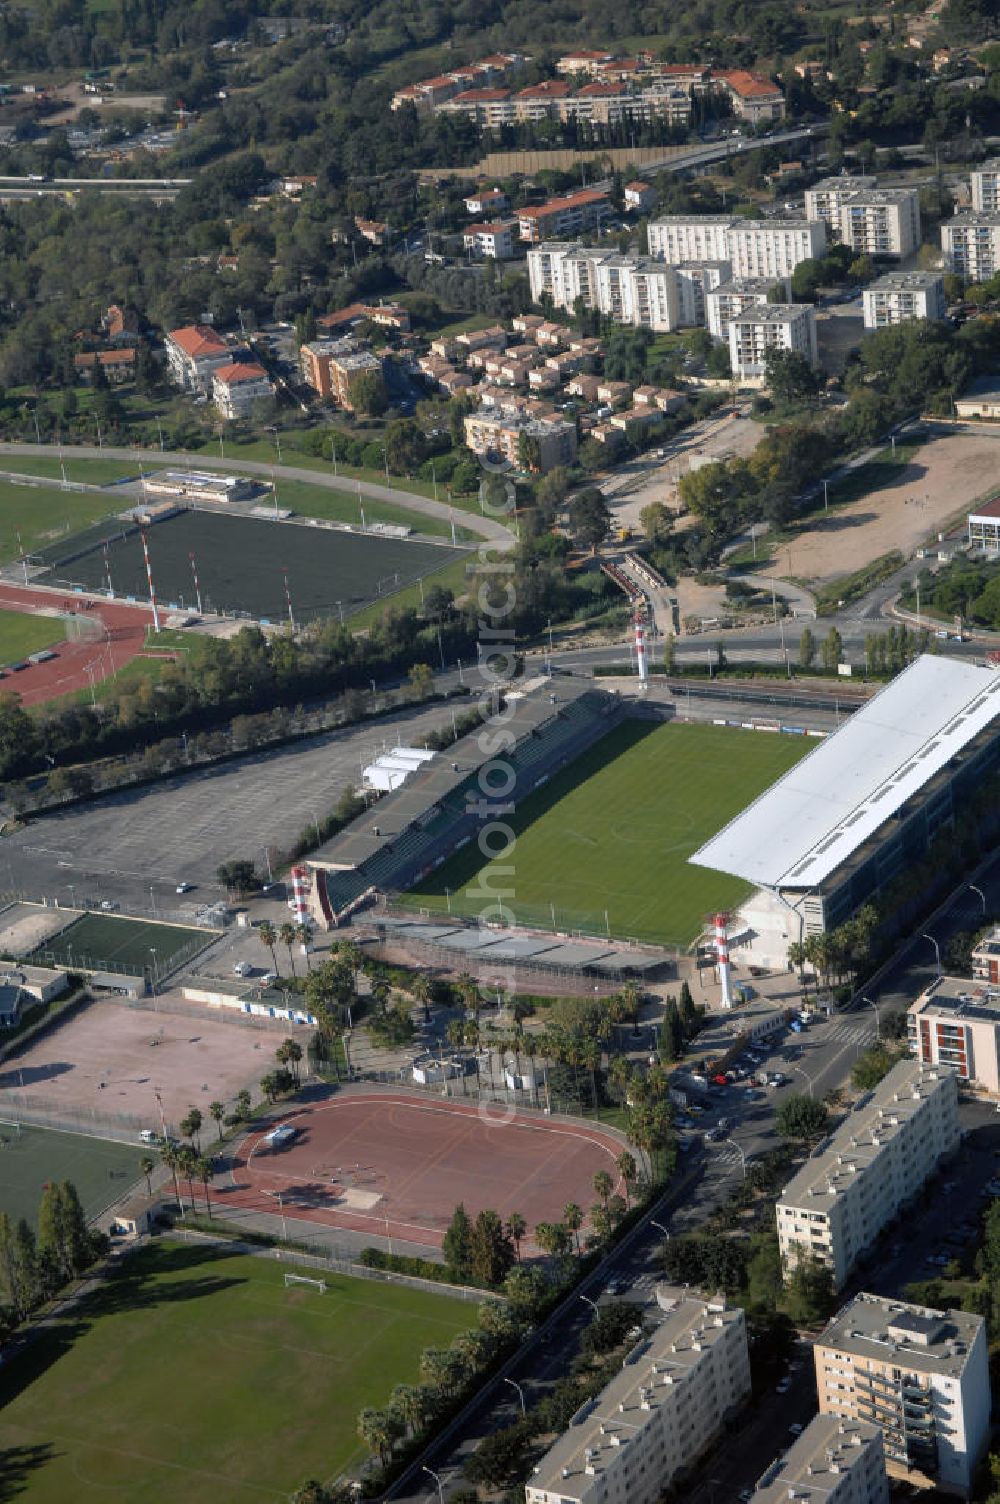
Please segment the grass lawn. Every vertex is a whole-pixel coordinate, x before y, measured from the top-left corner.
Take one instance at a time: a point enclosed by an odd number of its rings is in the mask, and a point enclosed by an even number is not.
[[[0,664],[8,664],[22,660],[32,653],[42,650],[62,641],[65,635],[64,623],[57,618],[5,610],[0,610]]]
[[[0,564],[20,557],[17,535],[19,529],[22,544],[30,555],[57,538],[84,528],[110,514],[124,509],[128,499],[111,494],[81,493],[57,490],[0,480]]]
[[[421,587],[417,584],[408,587],[351,615],[349,622],[352,630],[356,631],[364,629],[379,621],[386,609],[420,608],[422,602]],[[470,589],[467,570],[472,559],[462,558],[447,564],[424,580],[424,590],[437,586],[450,588],[457,599]]]
[[[66,479],[73,482],[104,486],[124,480],[138,478],[139,470],[135,463],[121,459],[91,458],[79,455],[72,446],[67,446],[62,453]],[[0,449],[0,467],[16,474],[34,475],[58,480],[64,477],[58,456],[43,454],[36,457],[8,454]]]
[[[232,1253],[215,1247],[158,1242],[126,1260],[102,1286],[0,1373],[0,1470],[19,1504],[104,1504],[110,1498],[156,1504],[281,1504],[311,1475],[328,1481],[365,1455],[355,1429],[359,1410],[387,1403],[393,1384],[416,1382],[421,1349],[448,1345],[456,1333],[475,1324],[475,1308],[441,1295],[325,1273],[326,1293],[305,1286],[285,1288],[286,1263]]]
[[[687,945],[697,937],[707,912],[736,904],[750,892],[750,886],[738,879],[687,864],[690,855],[810,749],[806,740],[710,726],[658,726],[628,721],[520,805],[509,821],[519,839],[500,872],[491,875],[473,841],[412,891],[407,901],[423,908],[446,909],[448,888],[452,910],[474,916],[490,901],[467,890],[481,871],[482,885],[515,891],[505,900],[519,922],[628,937],[664,944]]]
[[[151,965],[150,951],[155,949],[158,967],[164,972],[184,953],[193,954],[199,943],[203,946],[214,937],[211,931],[105,914],[86,913],[49,940],[32,955],[36,964],[101,969],[106,968],[139,975]]]
[[[330,490],[303,482],[282,479],[278,472],[278,500],[281,507],[289,507],[302,515],[360,525],[362,509],[366,524],[381,523],[403,526],[431,536],[450,537],[451,529],[448,523],[408,509],[377,501],[353,491]],[[469,535],[456,525],[456,535],[460,541]]]
[[[75,1185],[88,1218],[94,1218],[140,1178],[140,1162],[144,1149],[102,1139],[22,1125],[19,1131],[0,1120],[0,1139],[6,1141],[0,1151],[0,1206],[14,1219],[23,1217],[34,1226],[43,1185],[47,1181],[71,1180]],[[18,1086],[16,1062],[0,1068],[0,1073],[10,1085]],[[0,1452],[0,1472],[2,1476],[2,1456]]]

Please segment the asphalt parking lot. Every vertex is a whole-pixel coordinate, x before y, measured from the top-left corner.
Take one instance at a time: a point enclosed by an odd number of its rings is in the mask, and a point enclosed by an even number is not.
[[[265,874],[265,850],[283,851],[305,826],[329,813],[346,787],[359,785],[362,767],[385,746],[422,741],[429,731],[450,722],[451,709],[440,704],[426,709],[404,710],[363,726],[310,738],[279,750],[251,754],[238,760],[35,819],[5,841],[0,866],[0,882],[32,899],[57,899],[61,904],[117,902],[133,910],[190,918],[203,905],[221,897],[214,873],[221,861],[251,857]],[[192,884],[192,891],[180,898],[174,890],[181,881]]]

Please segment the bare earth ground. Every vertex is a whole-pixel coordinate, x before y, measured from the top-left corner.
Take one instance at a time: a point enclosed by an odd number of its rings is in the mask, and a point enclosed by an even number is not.
[[[23,957],[29,954],[76,919],[78,912],[68,908],[50,908],[25,904],[14,904],[0,915],[0,953]]]
[[[909,556],[966,505],[982,495],[996,480],[1000,443],[991,435],[961,432],[933,439],[919,447],[912,461],[878,491],[840,509],[781,548],[775,574],[819,581],[855,571],[895,548]]]
[[[16,1117],[20,1093],[29,1096],[32,1110],[50,1110],[54,1116],[86,1118],[120,1116],[127,1120],[119,1126],[160,1127],[155,1091],[160,1090],[168,1129],[176,1133],[178,1122],[192,1105],[202,1110],[210,1137],[214,1130],[206,1109],[216,1098],[230,1105],[241,1088],[256,1088],[261,1077],[274,1067],[274,1053],[284,1036],[282,1031],[190,1012],[171,1014],[168,997],[158,999],[156,1010],[131,1008],[123,1002],[92,1002],[0,1067],[0,1117]]]

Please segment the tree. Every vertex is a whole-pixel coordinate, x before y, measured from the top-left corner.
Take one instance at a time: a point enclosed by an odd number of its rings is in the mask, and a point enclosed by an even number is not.
[[[535,1229],[535,1240],[544,1251],[554,1258],[565,1259],[570,1255],[572,1248],[572,1238],[569,1228],[563,1223],[538,1223]]]
[[[416,702],[426,700],[433,692],[434,686],[433,671],[427,663],[415,663],[408,669],[408,676],[411,698]]]
[[[290,1067],[294,1076],[296,1087],[299,1083],[299,1066],[303,1056],[303,1049],[297,1040],[287,1038],[280,1044],[275,1053],[275,1057],[278,1063],[286,1067]]]
[[[456,1207],[451,1221],[442,1241],[442,1249],[450,1278],[456,1283],[465,1283],[470,1279],[472,1272],[472,1228],[463,1203],[459,1203]]]
[[[583,1212],[580,1206],[574,1202],[570,1202],[565,1207],[563,1213],[563,1222],[569,1231],[573,1234],[577,1253],[580,1253],[580,1245],[579,1232],[583,1224],[584,1218]]]
[[[373,371],[361,371],[349,382],[347,406],[352,410],[365,416],[376,417],[384,413],[388,405],[388,397],[383,379],[380,373]]]
[[[577,547],[589,549],[594,553],[607,535],[611,524],[611,514],[602,492],[597,487],[589,487],[573,496],[568,509],[569,532]]]
[[[814,662],[816,651],[816,645],[815,638],[811,630],[807,626],[800,635],[799,650],[799,663],[803,670],[808,672]]]
[[[285,946],[288,952],[290,967],[293,978],[297,975],[295,968],[293,948],[296,940],[296,927],[291,921],[284,921],[278,929],[278,941]]]
[[[386,1465],[392,1450],[392,1429],[390,1424],[388,1411],[384,1409],[367,1408],[358,1413],[357,1428],[359,1436],[369,1450],[377,1454],[382,1465]]]
[[[843,642],[840,634],[835,627],[831,627],[823,641],[820,649],[823,668],[830,673],[836,672],[838,664],[842,661],[843,653]]]
[[[180,1123],[180,1131],[183,1136],[191,1140],[196,1149],[200,1151],[200,1131],[203,1121],[202,1114],[198,1107],[190,1107],[186,1116]]]
[[[487,1209],[479,1212],[472,1227],[469,1245],[470,1268],[472,1276],[477,1282],[493,1287],[500,1286],[515,1261],[513,1242],[496,1211]]]
[[[626,1196],[629,1200],[638,1177],[638,1168],[634,1157],[629,1151],[625,1150],[617,1157],[616,1166],[626,1190]]]
[[[216,1100],[209,1104],[209,1114],[216,1123],[217,1127],[219,1140],[221,1141],[223,1134],[223,1121],[225,1117],[225,1104]]]
[[[151,1175],[156,1166],[156,1162],[152,1157],[146,1156],[142,1156],[139,1161],[140,1173],[144,1176],[147,1186],[147,1195],[151,1197]]]
[[[878,1044],[860,1055],[853,1064],[851,1072],[852,1083],[858,1090],[865,1091],[873,1090],[888,1073],[907,1053],[906,1048],[893,1050],[889,1050],[882,1044]]]
[[[673,514],[664,503],[655,501],[648,504],[641,509],[639,515],[640,524],[647,539],[654,544],[667,541],[673,527]]]
[[[595,1191],[605,1208],[614,1188],[614,1182],[610,1173],[604,1169],[595,1173],[592,1183]]]
[[[818,388],[818,379],[816,373],[807,358],[799,352],[771,346],[765,353],[765,382],[774,401],[780,403],[793,403],[802,401],[814,396]]]
[[[30,1313],[37,1301],[39,1292],[39,1270],[35,1236],[26,1220],[22,1218],[15,1224],[6,1212],[0,1212],[0,1288],[16,1319],[21,1321]]]
[[[788,1314],[797,1326],[816,1326],[830,1314],[834,1300],[834,1288],[831,1270],[814,1255],[801,1254],[786,1283],[785,1301]]]
[[[68,1180],[60,1183],[50,1182],[45,1185],[39,1207],[37,1248],[39,1264],[47,1283],[54,1287],[80,1274],[92,1260],[92,1245],[82,1206],[74,1186]]]
[[[265,920],[260,923],[257,931],[261,944],[270,952],[272,960],[272,967],[276,976],[279,972],[277,964],[275,948],[278,940],[278,934],[275,928],[270,922]]]
[[[511,1487],[519,1482],[524,1471],[531,1439],[527,1428],[520,1422],[514,1425],[498,1429],[484,1437],[464,1466],[463,1472],[470,1482],[492,1491],[498,1491]]]
[[[527,1232],[527,1225],[523,1216],[516,1212],[511,1212],[507,1220],[507,1232],[513,1244],[517,1261],[520,1262],[520,1245]]]
[[[198,1156],[193,1167],[195,1175],[201,1182],[204,1188],[206,1209],[210,1220],[212,1219],[211,1203],[209,1193],[209,1187],[214,1173],[212,1163],[208,1157]]]
[[[806,1139],[819,1137],[827,1127],[828,1111],[825,1104],[807,1095],[793,1094],[782,1103],[775,1115],[775,1126],[779,1135],[789,1138]]]
[[[232,860],[219,865],[216,870],[217,881],[229,892],[241,898],[260,889],[261,881],[257,875],[252,860]]]
[[[659,1038],[659,1055],[662,1063],[670,1064],[678,1060],[683,1051],[684,1039],[676,1000],[671,996],[666,999],[664,1015],[661,1026]]]
[[[747,1278],[748,1304],[754,1311],[774,1311],[783,1293],[783,1282],[780,1252],[777,1236],[769,1231],[759,1241],[747,1265]]]

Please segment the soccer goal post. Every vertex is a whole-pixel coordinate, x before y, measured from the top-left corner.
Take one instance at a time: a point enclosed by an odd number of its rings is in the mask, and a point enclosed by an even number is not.
[[[314,1287],[321,1293],[326,1293],[326,1282],[321,1278],[315,1278],[285,1272],[284,1281],[286,1288],[296,1285],[302,1285]]]

